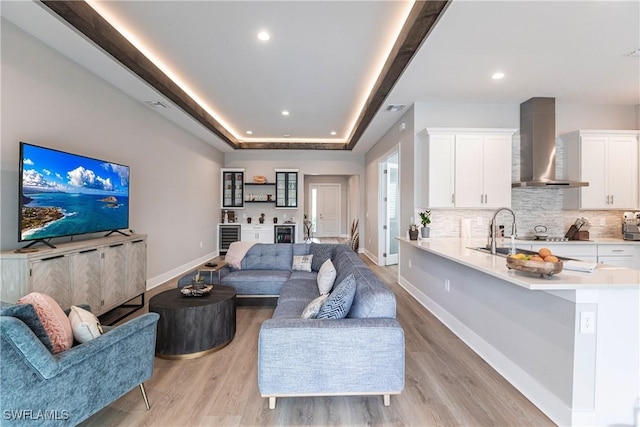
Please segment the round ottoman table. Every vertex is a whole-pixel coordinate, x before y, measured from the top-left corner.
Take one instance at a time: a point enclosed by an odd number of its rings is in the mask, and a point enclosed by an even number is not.
[[[160,317],[157,328],[156,351],[156,357],[168,359],[188,359],[200,357],[220,349],[228,344],[234,337],[236,326],[236,292],[232,287],[216,285],[210,293],[200,297],[188,297],[183,295],[179,288],[166,291],[152,297],[149,301],[149,311],[158,313]]]

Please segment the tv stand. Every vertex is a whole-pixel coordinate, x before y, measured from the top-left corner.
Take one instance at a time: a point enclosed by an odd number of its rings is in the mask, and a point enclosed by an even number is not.
[[[118,233],[124,236],[128,237],[129,235],[119,230],[111,230],[111,231],[107,233],[104,237],[108,237],[114,233]]]
[[[146,255],[147,250],[146,235],[123,236],[116,234],[111,236],[72,242],[58,243],[55,249],[41,247],[39,251],[19,253],[12,251],[4,251],[0,253],[0,284],[0,301],[15,302],[21,297],[31,292],[40,292],[48,295],[58,302],[63,309],[68,309],[71,305],[88,304],[95,315],[100,316],[124,304],[128,305],[138,302],[131,299],[141,300],[139,305],[144,305],[144,301],[139,298],[146,292],[146,274],[147,270]]]
[[[23,250],[29,248],[38,243],[42,243],[48,246],[52,249],[56,249],[56,246],[48,242],[43,239],[38,239],[31,242],[22,248]]]

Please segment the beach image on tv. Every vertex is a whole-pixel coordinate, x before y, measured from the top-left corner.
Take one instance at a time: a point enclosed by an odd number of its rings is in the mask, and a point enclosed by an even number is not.
[[[21,232],[21,240],[30,240],[122,229],[128,227],[129,177],[129,167],[45,148],[31,145],[23,144],[22,157]]]

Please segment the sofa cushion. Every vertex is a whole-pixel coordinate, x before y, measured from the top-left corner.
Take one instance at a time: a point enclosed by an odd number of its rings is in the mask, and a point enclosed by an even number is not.
[[[336,276],[336,270],[333,264],[330,259],[327,259],[322,265],[317,275],[317,284],[320,295],[330,293],[333,287]]]
[[[325,300],[329,297],[328,293],[321,295],[310,302],[305,308],[302,313],[301,317],[304,319],[311,319],[316,318]]]
[[[71,306],[71,310],[69,314],[69,319],[72,329],[74,338],[80,343],[84,343],[100,336],[103,332],[100,322],[96,316],[92,313],[79,307]]]
[[[53,354],[53,347],[48,335],[34,307],[30,304],[4,304],[4,302],[0,308],[0,316],[8,316],[17,318],[27,325],[29,328],[48,350]]]
[[[293,255],[292,271],[302,271],[311,272],[311,266],[313,255]]]
[[[298,279],[296,280],[290,280],[285,283],[282,288],[278,300],[278,304],[284,301],[291,300],[295,300],[302,301],[305,305],[315,298],[319,296],[317,284],[315,279],[311,280],[305,279]]]
[[[279,295],[283,285],[290,277],[290,271],[274,270],[244,270],[244,269],[230,272],[222,278],[222,284],[233,287],[239,295]]]
[[[326,260],[331,258],[333,249],[339,245],[335,244],[321,244],[311,243],[309,253],[313,255],[312,266],[312,271],[318,271],[322,265]]]
[[[351,307],[356,291],[356,283],[353,274],[351,274],[336,286],[334,290],[323,304],[317,317],[319,319],[340,319],[346,317]]]
[[[18,304],[32,304],[52,344],[54,354],[64,351],[72,347],[73,341],[73,335],[70,323],[67,317],[57,302],[48,295],[36,292],[33,292],[17,300]]]
[[[279,301],[277,305],[272,316],[273,319],[295,319],[300,321],[301,315],[304,310],[308,304],[310,300],[299,300],[294,299],[290,300]]]
[[[248,250],[241,263],[242,270],[282,270],[291,271],[293,256],[292,244],[277,243],[279,244],[257,244]]]

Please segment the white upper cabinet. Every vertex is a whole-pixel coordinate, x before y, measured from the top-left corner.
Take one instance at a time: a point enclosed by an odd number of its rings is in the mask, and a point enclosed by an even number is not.
[[[565,174],[568,179],[575,179],[588,182],[589,186],[580,188],[574,191],[565,191],[565,208],[572,209],[637,209],[639,205],[639,184],[640,178],[638,164],[638,131],[611,131],[581,130],[560,136],[564,142],[565,158]]]
[[[422,164],[420,178],[420,184],[422,199],[420,204],[425,208],[493,208],[511,205],[511,197],[512,139],[515,129],[475,129],[453,128],[429,128],[420,133],[420,149],[417,157]]]

